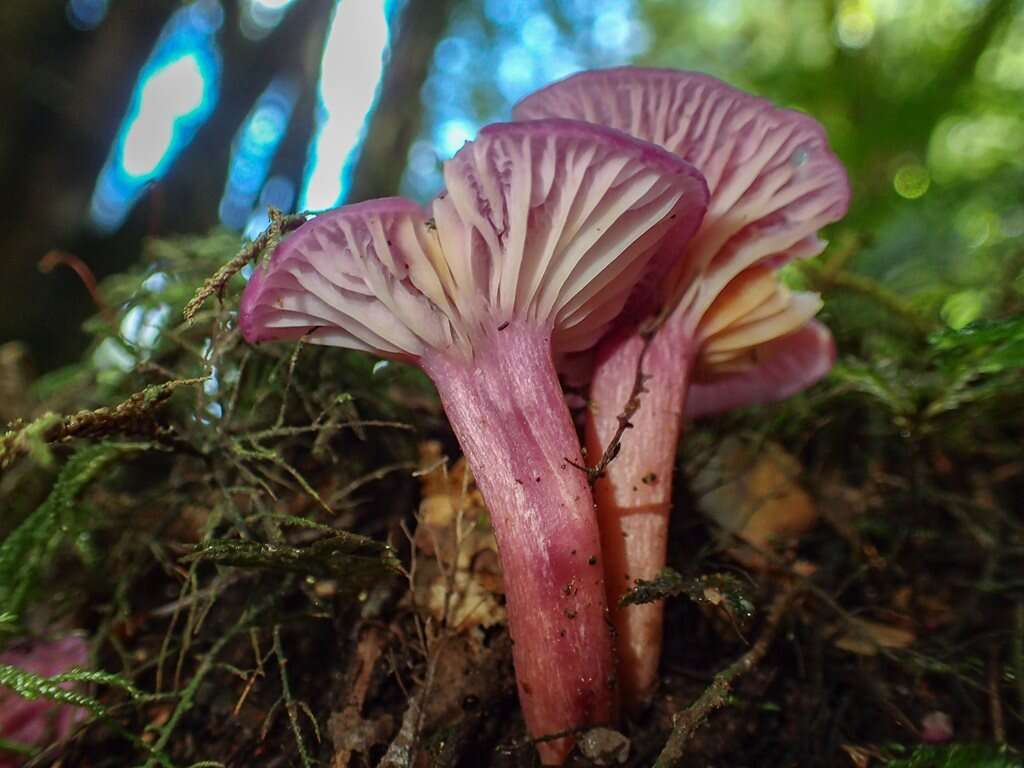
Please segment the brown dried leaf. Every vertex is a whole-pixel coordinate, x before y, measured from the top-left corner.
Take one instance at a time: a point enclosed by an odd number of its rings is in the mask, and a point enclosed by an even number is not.
[[[912,631],[892,625],[865,619],[856,618],[851,620],[843,627],[839,629],[832,641],[838,648],[857,655],[872,656],[877,654],[880,649],[890,649],[895,650],[907,648],[917,639]]]
[[[417,564],[416,592],[417,604],[425,606],[435,619],[461,631],[477,626],[489,627],[505,621],[505,612],[495,595],[503,591],[496,542],[482,497],[475,485],[465,459],[461,459],[449,470],[443,459],[440,443],[429,441],[420,445],[421,465],[426,471],[421,480],[422,496],[414,542],[418,550],[429,557],[421,558]]]
[[[850,744],[842,744],[841,748],[850,758],[851,762],[855,768],[869,768],[872,757],[871,751],[864,747]]]
[[[798,461],[777,444],[765,443],[757,449],[737,438],[727,438],[721,445],[715,455],[694,479],[693,488],[700,495],[699,508],[718,525],[724,534],[735,536],[751,546],[730,549],[731,556],[750,567],[764,567],[765,559],[757,553],[773,551],[778,545],[791,546],[817,522],[818,513],[810,497],[796,481],[802,470]]]

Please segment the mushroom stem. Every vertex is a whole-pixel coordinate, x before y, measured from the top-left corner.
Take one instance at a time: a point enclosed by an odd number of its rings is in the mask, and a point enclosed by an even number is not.
[[[626,708],[635,713],[646,705],[655,687],[662,640],[663,602],[618,607],[619,600],[638,579],[652,580],[665,564],[675,456],[681,434],[687,387],[695,345],[677,316],[657,330],[644,352],[645,342],[639,334],[614,336],[600,345],[590,389],[591,403],[586,424],[586,444],[589,456],[602,456],[618,428],[618,419],[632,393],[632,385],[639,365],[647,380],[639,407],[630,420],[633,428],[624,431],[618,452],[597,482],[595,490],[604,556],[607,597],[616,634],[620,691]]]
[[[615,680],[612,639],[607,617],[598,527],[576,433],[551,358],[550,328],[538,328],[514,321],[486,330],[486,343],[478,342],[471,362],[441,353],[425,353],[422,363],[439,390],[443,405],[489,508],[502,563],[519,696],[529,732],[535,738],[614,721],[616,713]],[[544,765],[561,765],[575,741],[570,737],[537,743]]]

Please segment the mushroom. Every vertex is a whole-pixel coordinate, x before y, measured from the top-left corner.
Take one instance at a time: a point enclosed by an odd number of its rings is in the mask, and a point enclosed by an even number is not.
[[[655,684],[661,644],[663,608],[660,603],[617,608],[618,600],[636,579],[651,579],[665,563],[673,469],[684,418],[786,397],[816,381],[830,369],[835,355],[830,333],[812,319],[822,304],[815,294],[789,291],[779,280],[775,271],[789,260],[817,255],[825,246],[816,231],[845,215],[850,193],[845,170],[829,148],[822,126],[805,114],[780,108],[701,73],[628,67],[579,73],[527,97],[514,110],[516,120],[565,117],[606,125],[660,145],[694,164],[706,177],[712,197],[698,234],[678,245],[676,262],[662,287],[660,325],[648,342],[637,332],[621,331],[601,344],[595,356],[586,433],[587,451],[602,452],[612,439],[639,365],[647,376],[647,391],[613,462],[596,488],[609,598],[616,627],[622,691],[627,705],[636,710],[648,700]]]
[[[444,165],[446,191],[432,202],[432,219],[412,202],[395,197],[346,206],[312,219],[283,241],[267,264],[256,269],[241,300],[240,325],[247,340],[295,339],[362,350],[420,366],[435,383],[445,410],[490,511],[500,553],[519,694],[529,732],[536,739],[614,720],[616,712],[614,652],[607,618],[598,529],[578,439],[557,378],[554,359],[595,345],[630,302],[647,271],[667,263],[664,243],[674,232],[697,227],[708,198],[703,178],[688,164],[666,150],[603,127],[562,119],[488,126]],[[544,764],[560,765],[573,745],[571,736],[537,743]]]

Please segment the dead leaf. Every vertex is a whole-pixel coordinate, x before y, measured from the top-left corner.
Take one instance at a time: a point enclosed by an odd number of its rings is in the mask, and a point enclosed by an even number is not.
[[[871,761],[871,753],[866,748],[855,745],[847,744],[842,744],[841,748],[850,758],[852,763],[855,768],[869,768]]]
[[[363,718],[356,707],[348,706],[339,713],[332,714],[328,721],[328,730],[335,749],[335,753],[331,764],[333,768],[347,768],[353,753],[368,754],[373,747],[386,743],[394,731],[394,721],[391,715],[386,714],[369,720]]]
[[[715,455],[693,480],[693,487],[700,497],[698,504],[701,511],[715,522],[726,536],[734,536],[749,544],[749,548],[738,547],[728,550],[734,558],[751,568],[765,567],[767,561],[761,554],[792,545],[816,523],[818,513],[810,497],[797,482],[802,469],[798,461],[777,444],[767,442],[756,448],[738,438],[726,438],[719,447]]]
[[[445,625],[463,631],[477,626],[490,627],[505,621],[505,610],[497,597],[503,590],[497,545],[482,496],[476,487],[465,459],[460,459],[449,469],[444,461],[439,442],[429,441],[420,445],[421,465],[426,471],[421,480],[422,496],[414,542],[422,557],[418,560],[415,586],[417,604],[425,607],[434,618]]]
[[[916,640],[915,634],[908,629],[865,619],[853,618],[841,628],[836,629],[836,634],[833,638],[834,645],[842,650],[859,655],[875,656],[881,648],[895,650],[907,648]]]

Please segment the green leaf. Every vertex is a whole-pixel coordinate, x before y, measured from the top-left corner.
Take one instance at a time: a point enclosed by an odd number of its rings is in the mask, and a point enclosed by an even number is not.
[[[687,593],[687,582],[677,571],[667,567],[660,570],[654,579],[650,580],[637,579],[634,586],[619,599],[619,607],[648,603]]]
[[[958,371],[973,370],[979,373],[997,373],[1004,370],[1024,368],[1024,316],[1000,321],[977,322],[958,330],[950,330],[932,334],[928,339],[937,362]]]
[[[74,669],[70,671],[49,677],[42,676],[11,665],[0,664],[0,686],[8,688],[24,699],[33,700],[42,698],[87,709],[95,715],[101,717],[106,715],[106,710],[98,700],[76,690],[62,687],[65,683],[97,684],[117,687],[124,690],[134,699],[142,699],[155,698],[146,695],[125,678],[104,671]]]

